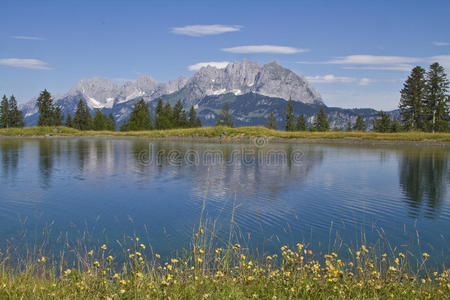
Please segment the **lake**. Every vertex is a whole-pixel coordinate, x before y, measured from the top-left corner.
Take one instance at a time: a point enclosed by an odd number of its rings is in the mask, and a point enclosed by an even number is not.
[[[132,138],[72,138],[46,138],[0,139],[0,250],[10,246],[17,250],[42,246],[49,252],[82,240],[89,246],[106,242],[112,245],[129,237],[138,236],[161,254],[168,255],[188,246],[195,228],[201,220],[217,233],[217,245],[232,240],[261,253],[276,251],[280,246],[304,242],[316,252],[338,251],[345,252],[362,244],[375,245],[383,251],[395,249],[410,253],[430,252],[434,263],[449,265],[448,249],[450,245],[450,147],[403,145],[403,146],[271,143],[260,137],[251,143],[223,143],[207,141],[156,140]]]

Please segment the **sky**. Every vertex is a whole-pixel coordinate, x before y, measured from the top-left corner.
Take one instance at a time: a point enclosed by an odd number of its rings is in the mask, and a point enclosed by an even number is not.
[[[400,90],[412,67],[418,65],[425,67],[437,61],[450,71],[450,0],[408,1],[319,1],[210,1],[82,1],[43,1],[0,0],[1,21],[0,30],[0,94],[15,95],[20,104],[28,101],[46,87],[53,94],[65,93],[81,79],[96,77],[107,78],[117,82],[136,79],[144,74],[163,82],[182,75],[191,76],[199,67],[210,64],[222,68],[227,62],[240,61],[245,58],[262,64],[275,60],[285,67],[305,76],[321,94],[326,105],[350,108],[371,108],[389,110],[397,108]]]

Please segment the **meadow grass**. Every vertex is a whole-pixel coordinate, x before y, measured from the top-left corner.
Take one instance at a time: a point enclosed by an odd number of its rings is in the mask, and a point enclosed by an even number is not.
[[[260,126],[231,128],[221,126],[197,128],[176,129],[143,131],[130,131],[126,132],[114,131],[81,131],[71,128],[61,126],[59,127],[36,127],[16,128],[0,129],[0,136],[45,136],[49,135],[62,136],[100,136],[104,135],[115,136],[136,136],[156,138],[173,137],[212,137],[233,138],[241,138],[263,136],[270,138],[293,139],[350,139],[373,140],[400,141],[427,141],[450,142],[450,133],[409,132],[389,133],[365,132],[345,132],[341,131],[319,132],[290,132],[268,129]]]
[[[250,251],[239,244],[229,244],[224,248],[211,247],[211,236],[201,226],[194,235],[190,248],[171,258],[162,258],[152,247],[136,237],[130,238],[127,247],[122,246],[121,254],[116,256],[111,246],[105,244],[96,249],[74,250],[75,260],[70,263],[61,259],[52,259],[43,255],[12,262],[8,251],[0,254],[0,299],[450,299],[450,268],[439,272],[428,271],[427,263],[430,255],[423,253],[418,262],[414,268],[406,254],[400,252],[393,254],[376,253],[375,248],[363,245],[358,249],[348,249],[351,258],[343,259],[333,252],[319,256],[301,242],[292,247],[282,246],[278,255],[251,256]]]

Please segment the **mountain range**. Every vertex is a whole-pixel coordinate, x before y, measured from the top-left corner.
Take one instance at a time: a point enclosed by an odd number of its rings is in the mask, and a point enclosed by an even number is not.
[[[61,107],[63,114],[73,114],[80,99],[84,100],[91,112],[98,109],[107,114],[112,113],[119,125],[126,121],[135,103],[143,98],[153,110],[159,98],[166,102],[173,104],[179,99],[187,111],[193,104],[204,126],[210,126],[215,124],[224,104],[228,103],[235,126],[264,125],[270,112],[274,113],[278,123],[281,128],[284,118],[284,110],[289,99],[293,101],[295,114],[304,113],[309,123],[314,122],[314,114],[323,107],[329,116],[331,127],[344,128],[348,121],[354,122],[359,113],[363,116],[370,128],[370,120],[377,116],[378,112],[372,109],[345,109],[326,106],[317,90],[303,76],[283,67],[275,61],[262,65],[244,59],[240,62],[229,63],[225,68],[218,68],[210,66],[203,67],[190,77],[181,76],[168,82],[161,83],[146,75],[140,77],[135,81],[129,81],[123,84],[118,84],[106,79],[95,78],[82,80],[70,89],[67,93],[53,96],[55,105]],[[21,106],[28,127],[37,124],[38,112],[35,98]]]

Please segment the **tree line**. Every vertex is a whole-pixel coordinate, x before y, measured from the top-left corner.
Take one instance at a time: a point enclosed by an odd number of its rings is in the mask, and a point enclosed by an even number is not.
[[[128,120],[121,126],[120,130],[123,131],[146,130],[152,130],[154,129],[159,130],[179,128],[190,128],[201,127],[201,120],[196,116],[196,112],[194,106],[191,106],[188,114],[186,113],[180,100],[172,107],[170,103],[163,104],[162,99],[159,99],[154,111],[154,120],[152,117],[148,104],[142,99],[135,104]]]
[[[330,126],[328,116],[322,107],[315,115],[311,123],[308,127],[306,116],[302,113],[296,117],[294,114],[294,109],[292,99],[289,99],[284,113],[285,117],[285,121],[284,128],[285,131],[318,131],[322,132],[330,130]],[[362,131],[366,131],[366,125],[363,118],[360,114],[356,120],[355,124],[353,126],[350,122],[347,126],[347,131],[353,131],[351,130]],[[272,111],[267,118],[267,122],[265,126],[270,129],[278,129],[276,117]]]
[[[5,128],[22,127],[24,126],[23,113],[18,109],[17,102],[13,95],[8,99],[4,94],[0,103],[0,128]]]
[[[381,110],[376,118],[372,122],[374,132],[381,132],[421,131],[442,132],[446,132],[450,130],[450,96],[447,94],[449,90],[449,82],[443,67],[437,63],[433,63],[430,67],[428,71],[419,66],[412,69],[411,73],[405,82],[403,88],[400,92],[401,96],[399,106],[400,120],[393,120],[389,114]],[[284,129],[287,131],[330,131],[328,117],[323,108],[319,110],[313,119],[311,126],[307,126],[307,121],[304,114],[301,114],[296,118],[293,112],[293,107],[292,100],[289,99],[284,113],[285,117]],[[354,124],[348,121],[345,131],[366,131],[367,126],[362,115],[358,115]],[[277,122],[274,113],[272,112],[268,115],[266,127],[272,129],[277,129]]]

